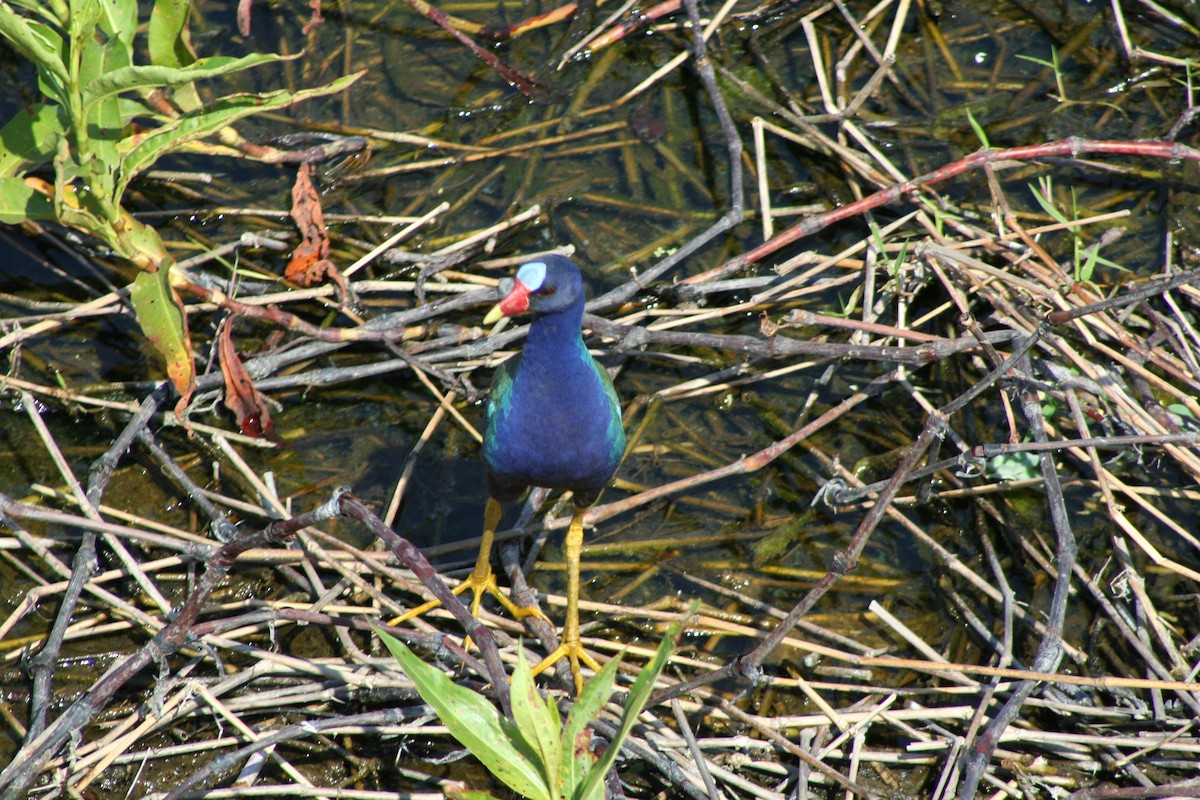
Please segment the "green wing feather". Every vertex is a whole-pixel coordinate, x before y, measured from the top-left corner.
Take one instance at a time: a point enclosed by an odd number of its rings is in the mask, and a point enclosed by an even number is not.
[[[489,420],[501,409],[507,405],[512,389],[514,375],[520,360],[519,354],[502,363],[495,371],[490,388],[487,403],[487,413]]]
[[[486,408],[486,426],[483,444],[483,452],[485,460],[490,461],[493,448],[499,445],[495,438],[494,431],[499,424],[500,418],[507,412],[514,381],[513,376],[521,355],[517,355],[502,363],[495,371],[490,388]]]
[[[591,364],[610,403],[610,415],[607,432],[612,454],[619,459],[624,453],[626,442],[624,432],[619,398],[612,381],[606,369],[591,356],[581,338],[580,348],[584,358]]]

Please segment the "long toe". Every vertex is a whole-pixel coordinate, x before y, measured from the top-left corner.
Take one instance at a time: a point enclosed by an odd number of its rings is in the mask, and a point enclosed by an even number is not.
[[[457,586],[451,590],[455,597],[470,589],[473,593],[473,597],[470,606],[471,615],[477,617],[483,593],[488,592],[499,598],[500,594],[494,576],[490,571],[484,578],[478,578],[474,572],[470,575]],[[437,599],[433,599],[398,616],[387,624],[395,626],[419,617],[443,604]]]
[[[582,646],[580,642],[576,641],[573,646],[564,641],[553,651],[533,668],[532,673],[536,675],[555,665],[564,659],[568,661],[574,680],[577,697],[582,692],[584,683],[582,669],[583,665],[594,671],[600,671],[600,665]]]

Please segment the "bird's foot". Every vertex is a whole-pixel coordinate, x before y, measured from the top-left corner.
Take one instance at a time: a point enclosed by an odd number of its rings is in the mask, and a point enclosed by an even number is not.
[[[495,574],[489,569],[483,575],[473,572],[451,591],[456,597],[469,589],[474,594],[469,607],[471,615],[477,617],[484,593],[492,595],[514,619],[519,621],[527,617],[536,617],[547,619],[542,611],[536,606],[519,606],[500,590]],[[397,625],[416,618],[441,605],[441,600],[434,599],[410,610],[390,621],[389,625]]]
[[[574,680],[577,698],[582,692],[584,683],[581,667],[581,663],[594,671],[602,669],[599,664],[583,647],[578,638],[570,643],[565,636],[559,646],[533,668],[532,673],[536,676],[565,657],[568,661]]]
[[[536,618],[550,623],[549,619],[536,604],[527,606],[519,605],[513,601],[510,597],[500,590],[493,574],[490,584],[486,589],[516,621],[521,621],[527,618]]]

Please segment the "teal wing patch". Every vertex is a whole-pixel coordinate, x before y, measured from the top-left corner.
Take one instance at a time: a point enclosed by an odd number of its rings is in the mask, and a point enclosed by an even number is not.
[[[494,437],[494,428],[508,409],[513,387],[513,376],[520,360],[519,354],[504,362],[495,371],[490,388],[486,406],[486,427],[483,444],[485,459],[489,457],[492,446],[496,443]]]
[[[618,461],[624,454],[626,443],[619,397],[607,370],[588,353],[585,345],[582,352],[592,366],[609,401],[610,415],[607,432],[613,458]]]
[[[487,413],[489,418],[507,405],[513,387],[513,376],[520,360],[520,354],[509,359],[499,366],[495,371],[489,391],[487,406]]]

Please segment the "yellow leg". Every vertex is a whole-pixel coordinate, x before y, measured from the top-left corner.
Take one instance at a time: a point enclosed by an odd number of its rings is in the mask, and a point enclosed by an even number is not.
[[[475,567],[470,575],[451,592],[456,596],[469,589],[474,593],[470,606],[471,616],[477,616],[484,592],[492,594],[515,619],[539,614],[538,609],[518,607],[500,591],[490,564],[490,555],[495,533],[502,515],[502,505],[493,498],[489,498],[485,509],[484,524],[480,546]],[[435,599],[408,611],[392,620],[389,624],[394,625],[416,618],[440,605],[440,601]]]
[[[477,615],[483,593],[488,592],[501,598],[490,564],[490,557],[495,531],[500,519],[502,511],[501,504],[489,497],[485,510],[483,530],[475,567],[467,578],[452,590],[456,596],[469,589],[474,593],[470,608],[472,616]],[[412,609],[390,621],[389,625],[396,625],[418,617],[442,604],[439,600],[434,599]]]
[[[568,657],[575,683],[577,695],[582,692],[583,682],[580,664],[581,661],[593,670],[600,670],[599,664],[583,649],[580,638],[578,612],[580,559],[583,540],[583,517],[586,509],[576,508],[565,541],[568,586],[567,591],[567,614],[560,645],[533,669],[534,674],[540,673],[563,657]]]

